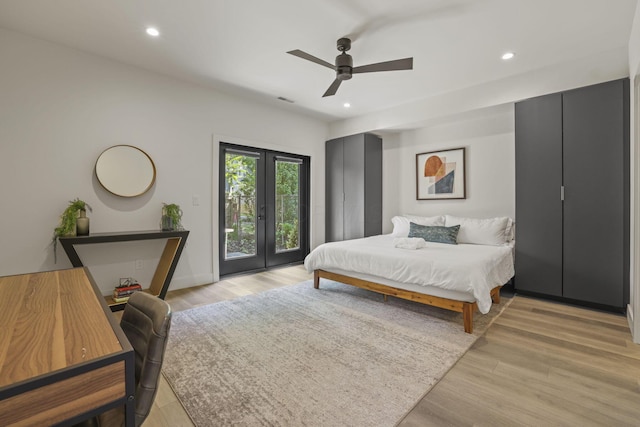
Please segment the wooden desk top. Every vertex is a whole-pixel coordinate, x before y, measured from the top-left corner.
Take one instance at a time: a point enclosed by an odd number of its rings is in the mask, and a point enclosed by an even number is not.
[[[0,348],[0,388],[111,354],[122,351],[123,347],[116,336],[87,275],[82,267],[73,269],[4,277],[0,277]]]

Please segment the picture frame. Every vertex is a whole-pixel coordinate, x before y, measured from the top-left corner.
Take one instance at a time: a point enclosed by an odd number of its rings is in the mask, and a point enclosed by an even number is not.
[[[465,180],[466,182],[465,147],[420,153],[416,154],[416,200],[466,199]]]

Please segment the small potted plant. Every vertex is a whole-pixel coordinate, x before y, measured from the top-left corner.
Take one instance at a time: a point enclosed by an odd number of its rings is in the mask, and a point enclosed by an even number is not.
[[[86,216],[86,210],[93,211],[90,205],[84,201],[77,198],[74,200],[70,201],[68,206],[63,212],[60,217],[60,221],[59,226],[55,228],[52,240],[54,245],[54,255],[55,257],[58,237],[81,235],[89,235],[89,220]]]
[[[162,212],[161,225],[163,231],[168,231],[181,230],[182,226],[181,222],[182,212],[179,205],[175,204],[169,204],[163,203]]]

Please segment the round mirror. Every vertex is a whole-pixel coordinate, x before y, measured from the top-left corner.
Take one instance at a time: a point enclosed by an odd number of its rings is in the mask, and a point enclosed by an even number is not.
[[[151,188],[155,181],[156,173],[155,165],[150,157],[143,151],[136,147],[127,145],[118,145],[109,148],[102,152],[96,161],[95,170],[96,176],[101,185],[108,191],[116,195],[124,197],[135,197],[143,194]]]

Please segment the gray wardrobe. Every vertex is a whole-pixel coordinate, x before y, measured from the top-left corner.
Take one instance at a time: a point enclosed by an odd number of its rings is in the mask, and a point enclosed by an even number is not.
[[[623,79],[518,102],[515,107],[516,161],[516,265],[515,286],[518,291],[554,297],[615,310],[624,310],[629,300],[629,80]]]
[[[327,242],[366,237],[382,233],[382,139],[372,134],[360,134],[334,139],[326,142],[326,205],[325,238]]]

